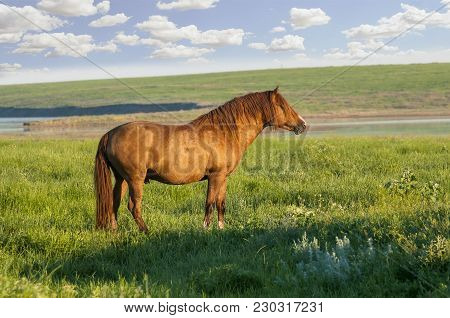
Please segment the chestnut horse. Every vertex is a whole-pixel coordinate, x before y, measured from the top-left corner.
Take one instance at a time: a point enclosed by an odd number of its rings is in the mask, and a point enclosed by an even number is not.
[[[184,125],[165,125],[142,121],[128,123],[117,127],[106,133],[100,140],[95,160],[96,220],[97,228],[117,229],[117,215],[121,199],[129,186],[129,198],[128,207],[141,231],[147,232],[147,227],[141,216],[141,207],[144,184],[152,180],[174,185],[186,184],[208,179],[208,187],[203,226],[207,228],[210,224],[211,215],[215,206],[218,212],[218,227],[223,230],[225,209],[226,179],[236,168],[247,147],[251,144],[264,128],[269,126],[284,129],[299,134],[306,130],[306,123],[295,111],[278,91],[278,87],[272,91],[258,92],[238,97]],[[112,188],[110,170],[114,174],[116,183]]]

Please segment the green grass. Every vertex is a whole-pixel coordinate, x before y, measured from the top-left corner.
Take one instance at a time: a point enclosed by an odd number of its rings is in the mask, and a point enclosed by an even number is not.
[[[297,108],[307,114],[342,112],[407,111],[449,111],[448,101],[450,97],[450,64],[428,64],[424,65],[405,65],[363,66],[355,67],[317,91],[303,99],[303,97],[343,71],[346,67],[303,68],[237,72],[163,77],[123,79],[123,81],[144,95],[150,100],[157,103],[190,102],[208,105],[219,105],[232,98],[247,92],[273,89],[276,85],[280,85],[282,93],[292,102],[302,99]],[[64,106],[86,107],[134,103],[149,104],[148,100],[144,99],[115,80],[96,80],[71,82],[0,86],[1,107],[22,107],[45,108]]]
[[[227,198],[226,229],[205,231],[201,228],[206,183],[176,187],[152,182],[145,187],[143,215],[151,232],[147,235],[139,233],[128,211],[121,206],[118,232],[114,234],[94,230],[94,202],[92,182],[93,161],[97,140],[0,140],[0,288],[0,297],[48,296],[69,297],[160,297],[235,296],[260,297],[449,297],[449,291],[449,207],[450,171],[448,165],[450,137],[391,138],[370,137],[284,139],[261,138],[251,147],[238,171],[229,178]]]

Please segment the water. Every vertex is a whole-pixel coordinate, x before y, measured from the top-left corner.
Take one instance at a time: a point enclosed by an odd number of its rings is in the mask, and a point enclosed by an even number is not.
[[[345,119],[323,122],[312,122],[309,133],[313,135],[400,135],[450,135],[450,117],[443,116],[438,118],[375,118],[351,120]]]
[[[36,121],[48,119],[52,119],[54,118],[42,117],[11,117],[4,118],[0,117],[0,133],[16,133],[25,132],[25,128],[24,124],[32,121]]]
[[[450,135],[450,116],[441,116],[443,117],[425,118],[380,118],[342,119],[312,120],[308,135],[324,136],[331,135],[429,135]],[[0,134],[16,134],[25,135],[29,133],[28,128],[23,124],[34,121],[54,119],[55,118],[27,117],[19,117],[15,118],[0,118]],[[67,129],[59,129],[70,135],[77,135],[77,132],[96,135],[105,130],[105,128],[93,127],[80,128],[72,127]],[[35,129],[32,131],[33,135],[47,134],[57,132],[58,128],[44,128],[42,129]]]

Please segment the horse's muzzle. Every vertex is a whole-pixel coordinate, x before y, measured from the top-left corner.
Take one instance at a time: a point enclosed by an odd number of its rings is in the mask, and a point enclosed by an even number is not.
[[[295,134],[298,135],[304,132],[305,130],[306,132],[307,127],[306,123],[304,123],[300,124],[301,125],[295,127],[294,130]]]

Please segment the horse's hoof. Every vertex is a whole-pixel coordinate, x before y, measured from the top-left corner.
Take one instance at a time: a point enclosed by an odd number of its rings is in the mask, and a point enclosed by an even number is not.
[[[143,234],[148,234],[149,233],[148,228],[139,228],[140,232],[145,233]]]
[[[223,230],[225,225],[224,226],[224,222],[223,221],[219,221],[218,226],[220,230]]]
[[[112,222],[109,228],[112,232],[116,232],[118,228],[118,226],[116,222]]]
[[[203,223],[203,227],[204,229],[208,229],[210,225],[210,222],[204,221]]]

